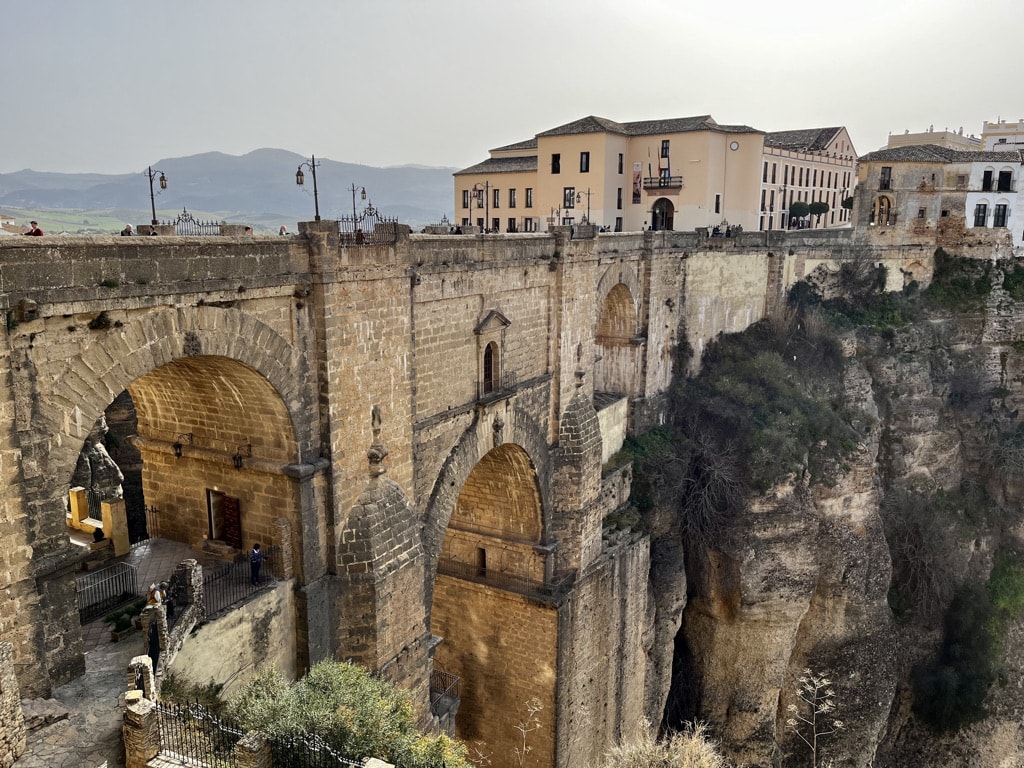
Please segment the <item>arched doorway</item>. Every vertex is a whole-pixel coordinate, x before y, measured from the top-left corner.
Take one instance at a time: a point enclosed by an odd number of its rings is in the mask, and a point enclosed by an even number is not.
[[[502,444],[484,455],[470,473],[459,492],[440,553],[431,609],[430,634],[443,639],[435,653],[434,670],[461,677],[461,702],[456,721],[456,735],[471,742],[481,741],[495,766],[511,765],[519,733],[515,726],[525,718],[527,702],[536,699],[543,707],[536,715],[543,726],[531,738],[532,749],[525,765],[551,765],[554,757],[554,699],[558,636],[558,608],[543,597],[550,550],[543,543],[542,504],[536,470],[528,453],[516,444]]]
[[[666,198],[661,198],[657,200],[652,208],[652,230],[673,230],[674,207],[671,201]]]

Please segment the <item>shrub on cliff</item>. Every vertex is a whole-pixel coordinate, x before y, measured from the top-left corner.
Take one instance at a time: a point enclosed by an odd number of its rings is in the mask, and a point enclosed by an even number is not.
[[[403,768],[469,768],[463,743],[442,736],[421,735],[416,731],[411,704],[405,692],[351,663],[324,661],[315,665],[304,678],[290,686],[274,668],[262,669],[258,675],[229,706],[229,716],[247,730],[257,730],[271,737],[289,737],[307,734],[319,736],[332,748],[348,759],[358,760],[367,757],[377,757]]]
[[[726,768],[727,764],[715,745],[708,736],[706,726],[698,723],[690,726],[684,731],[672,734],[660,742],[648,731],[636,740],[613,748],[609,753],[602,768]]]
[[[844,419],[840,382],[844,363],[841,346],[830,326],[813,309],[802,314],[793,312],[755,324],[742,333],[721,336],[706,348],[700,375],[677,386],[673,392],[671,424],[625,445],[637,465],[635,500],[641,509],[656,502],[677,507],[684,536],[691,546],[713,545],[744,507],[747,494],[762,492],[789,474],[805,475],[810,482],[833,482],[835,472],[856,445],[857,434]]]

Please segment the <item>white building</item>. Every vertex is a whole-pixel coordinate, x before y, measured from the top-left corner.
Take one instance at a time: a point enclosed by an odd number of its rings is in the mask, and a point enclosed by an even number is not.
[[[986,151],[1024,150],[1024,119],[1008,123],[1003,120],[993,123],[987,121],[983,122],[982,149]]]

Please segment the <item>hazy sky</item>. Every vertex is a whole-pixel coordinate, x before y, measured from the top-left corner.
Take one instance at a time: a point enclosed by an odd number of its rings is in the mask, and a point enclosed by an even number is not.
[[[980,135],[983,120],[1024,118],[1024,47],[1020,35],[1024,6],[1019,0],[882,0],[775,2],[739,0],[174,0],[0,0],[0,67],[7,91],[0,105],[0,173],[24,169],[66,172],[134,173],[164,158],[216,151],[239,155],[264,146],[376,166],[407,164],[464,167],[483,160],[489,148],[529,138],[539,132],[590,114],[623,121],[710,114],[721,123],[744,123],[766,131],[846,124],[860,155],[876,149],[893,133],[950,128]]]

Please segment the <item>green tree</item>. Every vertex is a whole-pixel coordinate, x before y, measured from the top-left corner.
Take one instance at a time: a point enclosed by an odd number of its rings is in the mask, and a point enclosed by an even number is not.
[[[790,219],[800,219],[810,214],[810,207],[808,203],[798,200],[790,203],[789,210]]]
[[[367,757],[375,757],[393,763],[399,768],[469,768],[464,743],[442,736],[421,735],[416,730],[412,707],[406,692],[385,681],[372,676],[367,670],[350,663],[324,661],[315,665],[304,678],[290,686],[277,670],[269,667],[260,670],[257,676],[228,707],[228,715],[247,730],[257,730],[272,738],[308,734],[322,737],[330,747],[349,759],[357,760]]]
[[[841,207],[848,210],[852,210],[854,202],[853,196],[848,196],[842,200]]]
[[[810,203],[808,207],[810,215],[814,215],[819,223],[822,215],[826,214],[830,210],[829,203],[822,201],[815,201]]]

